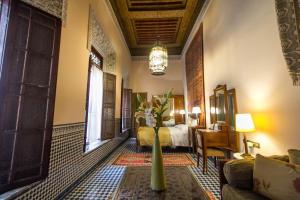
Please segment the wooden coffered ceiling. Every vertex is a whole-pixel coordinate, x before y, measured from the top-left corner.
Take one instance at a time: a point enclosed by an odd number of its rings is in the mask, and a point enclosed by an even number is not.
[[[180,55],[183,48],[197,17],[203,6],[205,0],[109,0],[112,6],[121,28],[132,56],[144,56],[149,54],[151,48],[159,37],[160,42],[167,46],[168,52],[171,55]]]

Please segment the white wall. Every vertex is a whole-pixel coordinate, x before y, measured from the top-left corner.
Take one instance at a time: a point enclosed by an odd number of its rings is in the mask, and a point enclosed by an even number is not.
[[[287,148],[300,148],[300,87],[293,87],[281,49],[276,16],[274,0],[213,0],[204,18],[204,55],[206,106],[207,113],[209,113],[209,95],[213,94],[213,89],[219,84],[226,84],[230,88],[236,88],[239,114],[249,112],[253,115],[257,130],[256,134],[249,134],[249,138],[261,143],[261,148],[258,152],[265,154],[279,154],[286,153]],[[207,114],[207,122],[209,122],[209,114]]]
[[[149,70],[148,63],[149,65],[148,57],[144,59],[137,59],[132,61],[132,73],[130,77],[132,85],[133,92],[147,92],[149,101],[152,95],[159,95],[164,93],[170,89],[173,89],[173,94],[179,94],[183,95],[183,79],[185,75],[182,60],[175,58],[169,58],[168,63],[168,67],[165,75],[161,76],[155,76],[151,75]]]

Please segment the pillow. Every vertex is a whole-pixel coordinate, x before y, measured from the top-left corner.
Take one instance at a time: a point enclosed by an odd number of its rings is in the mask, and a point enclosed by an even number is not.
[[[178,124],[173,127],[180,129],[186,128],[184,127],[188,125],[183,124]]]
[[[242,189],[245,189],[252,190],[253,186],[253,172],[254,160],[240,159],[242,160],[233,160],[226,163],[223,168],[224,174],[229,185]]]
[[[278,200],[300,200],[300,166],[294,165],[289,163],[274,159],[265,157],[258,154],[256,157],[254,165],[253,182],[253,187],[254,191],[262,195],[271,199]]]
[[[288,150],[290,161],[290,163],[298,165],[300,165],[300,150],[294,149],[290,149]]]
[[[188,131],[188,125],[184,124],[177,124],[179,125],[175,125],[174,127],[179,129],[183,132],[181,133],[186,133],[187,135]]]
[[[282,161],[287,162],[289,162],[289,156],[287,155],[273,155],[268,158],[270,158]]]
[[[194,119],[190,117],[188,119],[188,123],[186,123],[190,126],[197,126],[198,124],[197,119]]]

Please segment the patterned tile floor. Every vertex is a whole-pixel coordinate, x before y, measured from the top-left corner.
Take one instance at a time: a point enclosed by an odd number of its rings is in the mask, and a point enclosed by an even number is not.
[[[135,139],[130,139],[121,146],[101,164],[87,177],[81,182],[69,193],[63,198],[67,200],[72,199],[89,200],[108,199],[116,189],[122,177],[126,167],[122,166],[118,166],[112,165],[113,162],[120,153],[127,152],[125,153],[135,152]],[[216,199],[220,199],[219,184],[218,172],[213,163],[209,160],[208,166],[209,168],[207,174],[203,175],[201,170],[202,168],[202,162],[200,162],[200,167],[192,166],[191,168],[194,173],[203,187],[208,190],[212,192]],[[175,153],[179,151],[177,150],[168,149],[167,152],[163,151],[163,153]],[[196,156],[191,154],[194,160],[196,161]]]

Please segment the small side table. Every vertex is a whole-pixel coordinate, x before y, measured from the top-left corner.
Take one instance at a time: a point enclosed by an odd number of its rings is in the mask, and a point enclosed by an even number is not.
[[[243,157],[242,154],[244,153],[240,152],[236,152],[238,153],[234,153],[233,156],[234,159],[255,159],[255,155],[254,154],[250,154],[252,155],[248,157]]]

